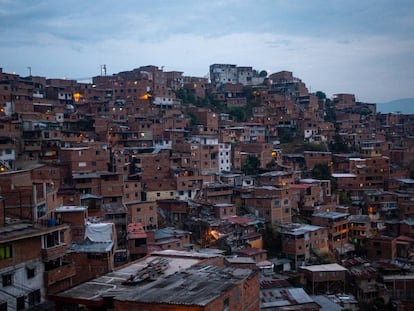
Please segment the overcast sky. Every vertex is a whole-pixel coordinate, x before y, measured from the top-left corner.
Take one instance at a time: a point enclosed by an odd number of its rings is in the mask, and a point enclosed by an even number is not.
[[[322,90],[329,96],[336,93],[354,93],[361,102],[380,102],[414,96],[414,1],[408,0],[212,0],[205,1],[185,0],[110,0],[64,0],[0,0],[0,66],[6,72],[14,72],[27,77],[29,65],[33,75],[61,78],[81,79],[99,75],[101,65],[106,64],[108,75],[146,65],[164,66],[165,71],[177,70],[192,76],[206,76],[212,63],[227,63],[272,72],[288,70],[303,81],[312,92]]]

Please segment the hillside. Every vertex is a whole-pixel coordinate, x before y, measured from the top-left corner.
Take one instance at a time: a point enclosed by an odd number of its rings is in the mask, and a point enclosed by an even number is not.
[[[414,98],[407,98],[403,99],[399,99],[387,102],[377,104],[377,112],[386,113],[395,113],[410,114],[414,114]]]

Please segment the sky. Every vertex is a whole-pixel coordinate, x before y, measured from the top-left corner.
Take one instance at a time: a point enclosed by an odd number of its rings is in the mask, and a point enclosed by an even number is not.
[[[106,65],[108,75],[148,65],[163,67],[165,71],[182,71],[187,76],[207,76],[211,64],[220,63],[250,66],[259,71],[266,70],[269,74],[284,70],[292,71],[294,76],[302,80],[311,92],[322,91],[329,96],[339,93],[353,93],[360,102],[384,102],[401,98],[414,97],[414,0],[211,0],[205,1],[183,0],[100,0],[96,1],[78,0],[0,0],[0,65],[4,72],[14,72],[22,76],[32,75],[53,78],[77,79],[82,82],[101,74],[101,66]]]

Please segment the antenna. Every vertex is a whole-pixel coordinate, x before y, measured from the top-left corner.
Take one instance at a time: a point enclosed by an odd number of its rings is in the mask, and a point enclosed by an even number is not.
[[[100,65],[100,67],[101,77],[102,75],[106,76],[107,74],[106,64],[102,64],[104,65]]]
[[[31,66],[28,66],[27,68],[29,71],[29,76],[32,76],[31,69],[32,69]]]

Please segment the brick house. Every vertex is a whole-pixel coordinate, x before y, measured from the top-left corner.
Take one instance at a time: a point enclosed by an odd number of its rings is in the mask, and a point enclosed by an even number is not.
[[[287,258],[292,260],[296,268],[308,262],[315,252],[317,254],[328,253],[328,228],[318,226],[301,224],[290,223],[279,227],[279,231],[281,238],[281,251]]]
[[[146,287],[145,291],[141,290],[131,291],[127,293],[117,295],[114,300],[114,309],[119,310],[144,309],[153,311],[158,310],[177,310],[184,307],[188,311],[226,310],[259,311],[259,296],[258,273],[249,269],[237,269],[229,267],[212,267],[214,266],[205,267],[201,266],[188,269],[185,271],[170,275],[165,278],[150,284]]]
[[[372,260],[377,260],[381,259],[394,260],[397,256],[397,238],[392,237],[383,235],[379,235],[365,240],[365,245],[367,252],[367,257]]]
[[[334,250],[347,244],[349,239],[349,213],[331,212],[322,212],[320,213],[313,214],[312,220],[312,224],[328,228],[328,237],[329,249]]]
[[[242,195],[246,206],[252,213],[254,213],[260,217],[264,218],[271,223],[287,223],[291,222],[291,210],[294,203],[294,199],[293,192],[287,187],[279,188],[267,186],[268,187],[254,187],[247,193]]]
[[[339,264],[333,263],[334,264],[314,265],[308,266],[304,266],[300,267],[301,271],[305,274],[306,285],[309,290],[313,295],[317,293],[343,293],[345,290],[346,275],[347,269]]]
[[[130,257],[133,260],[140,258],[144,256],[148,253],[147,244],[147,235],[141,223],[129,223],[127,229],[127,233],[128,249]]]

